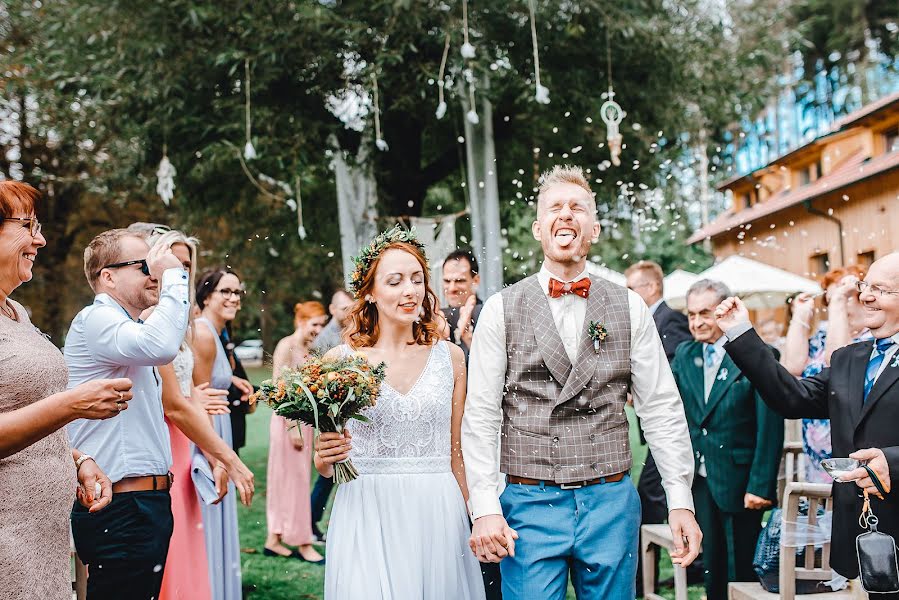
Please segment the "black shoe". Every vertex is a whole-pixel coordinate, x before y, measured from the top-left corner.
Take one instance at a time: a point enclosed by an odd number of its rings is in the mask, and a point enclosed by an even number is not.
[[[291,554],[283,555],[272,550],[264,546],[263,553],[264,556],[272,557],[287,558],[292,558],[296,554],[298,554],[295,549]]]
[[[320,565],[325,566],[325,557],[317,561],[312,561],[305,558],[302,555],[298,550],[294,550],[292,556],[301,560],[301,561],[309,563],[313,565]]]

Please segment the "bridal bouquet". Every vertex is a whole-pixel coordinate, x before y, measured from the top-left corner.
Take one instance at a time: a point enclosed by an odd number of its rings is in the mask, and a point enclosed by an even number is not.
[[[349,419],[370,422],[361,412],[375,404],[381,384],[385,378],[386,366],[383,362],[373,367],[363,354],[357,352],[339,359],[327,360],[317,357],[312,358],[297,369],[285,369],[278,378],[264,381],[255,396],[255,400],[264,400],[279,415],[289,420],[296,420],[313,427],[317,435],[323,432],[342,432]],[[358,474],[348,458],[345,462],[335,464],[335,483],[342,484],[357,478]]]

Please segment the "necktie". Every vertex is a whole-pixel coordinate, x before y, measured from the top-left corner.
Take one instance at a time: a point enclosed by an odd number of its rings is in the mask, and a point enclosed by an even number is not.
[[[890,338],[886,338],[877,341],[875,346],[873,355],[870,359],[867,366],[864,387],[864,397],[865,402],[874,385],[876,376],[880,367],[884,360],[886,353],[895,342]]]
[[[716,354],[714,345],[709,344],[705,348],[705,367],[711,369],[714,365],[715,354]]]
[[[558,298],[566,294],[575,294],[583,298],[588,298],[591,281],[588,277],[585,277],[573,283],[564,283],[552,277],[549,282],[549,294],[551,298]]]

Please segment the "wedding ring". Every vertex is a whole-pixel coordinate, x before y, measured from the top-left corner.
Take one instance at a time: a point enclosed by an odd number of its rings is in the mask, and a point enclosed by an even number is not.
[[[121,401],[116,401],[116,407],[118,412],[121,412],[122,410],[122,406],[124,403],[120,400]]]

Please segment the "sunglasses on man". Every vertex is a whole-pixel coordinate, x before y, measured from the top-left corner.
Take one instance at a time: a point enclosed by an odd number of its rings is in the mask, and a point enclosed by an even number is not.
[[[138,260],[134,260],[110,264],[103,267],[97,272],[98,278],[100,273],[103,269],[112,269],[125,267],[135,265],[140,265],[140,270],[145,276],[149,276],[150,274],[149,268],[146,259],[142,259]]]

